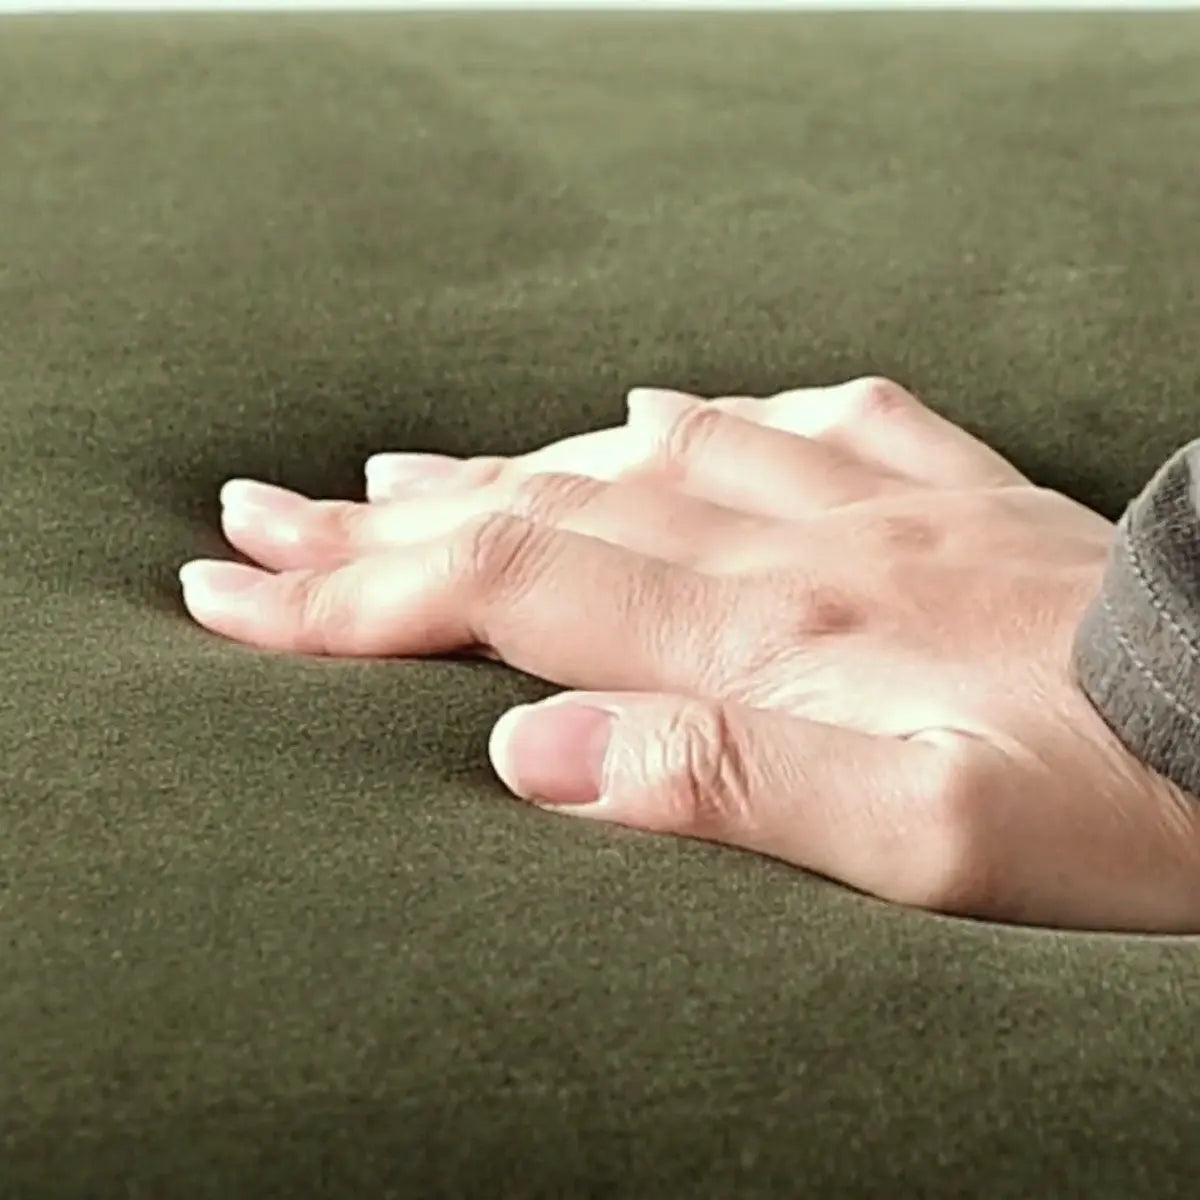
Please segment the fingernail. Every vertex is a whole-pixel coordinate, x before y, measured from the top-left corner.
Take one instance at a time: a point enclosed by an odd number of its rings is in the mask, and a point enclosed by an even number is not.
[[[369,496],[384,497],[394,492],[416,492],[433,487],[453,475],[461,465],[461,460],[452,456],[421,453],[388,453],[371,456],[364,465]]]
[[[246,479],[231,479],[223,486],[220,493],[220,502],[228,515],[246,513],[265,514],[275,516],[289,515],[305,503],[305,499],[296,493],[281,487]]]
[[[248,565],[218,560],[192,560],[179,569],[179,577],[189,609],[210,611],[234,600],[264,579],[264,572]]]
[[[492,734],[492,755],[503,780],[518,796],[536,803],[555,805],[583,805],[599,800],[604,788],[604,766],[614,718],[609,712],[569,702],[519,707],[503,715]]]

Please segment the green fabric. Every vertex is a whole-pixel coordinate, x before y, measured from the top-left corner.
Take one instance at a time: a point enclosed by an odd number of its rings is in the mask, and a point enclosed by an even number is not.
[[[875,372],[900,378],[1045,481],[1116,515],[1170,451],[1196,433],[1200,17],[589,16],[8,19],[0,22],[0,402],[5,510],[0,542],[0,1195],[7,1197],[401,1197],[1194,1196],[1200,1171],[1200,942],[999,928],[898,909],[744,853],[544,815],[507,797],[485,761],[486,732],[505,707],[548,690],[491,664],[308,661],[253,653],[206,635],[182,614],[174,572],[183,559],[215,551],[218,485],[243,473],[326,495],[360,494],[362,458],[383,448],[508,453],[622,418],[623,389],[636,383],[757,392]]]

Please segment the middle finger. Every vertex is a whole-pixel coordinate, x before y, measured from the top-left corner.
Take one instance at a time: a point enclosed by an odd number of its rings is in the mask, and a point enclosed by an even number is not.
[[[779,540],[778,522],[668,490],[646,478],[609,483],[583,476],[557,473],[526,474],[499,459],[464,465],[464,473],[476,471],[477,483],[413,495],[407,499],[371,504],[334,500],[313,500],[288,490],[248,480],[231,480],[222,490],[222,523],[228,540],[245,555],[272,569],[326,568],[361,557],[447,535],[473,519],[489,513],[506,513],[603,540],[634,552],[714,574],[756,569],[771,560],[771,546]]]

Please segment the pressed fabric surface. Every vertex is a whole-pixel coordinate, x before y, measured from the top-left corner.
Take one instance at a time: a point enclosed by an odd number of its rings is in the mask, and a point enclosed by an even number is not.
[[[0,1194],[6,1197],[455,1196],[1194,1195],[1200,1168],[1199,942],[1009,929],[901,910],[749,854],[544,815],[509,798],[486,765],[486,732],[506,706],[548,693],[523,675],[471,662],[334,662],[259,655],[208,636],[182,614],[174,572],[185,558],[218,551],[216,491],[233,474],[265,478],[321,495],[360,495],[362,459],[377,449],[509,453],[622,418],[623,389],[637,382],[754,393],[878,372],[899,378],[1038,476],[1115,515],[1167,453],[1198,429],[1200,18],[584,16],[9,19],[0,23],[0,416],[4,497],[0,722]]]

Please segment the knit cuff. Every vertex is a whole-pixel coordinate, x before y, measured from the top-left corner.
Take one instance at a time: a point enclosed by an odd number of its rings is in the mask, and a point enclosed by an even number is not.
[[[1098,712],[1122,742],[1138,759],[1195,797],[1200,798],[1200,440],[1196,440],[1173,455],[1122,515],[1100,591],[1080,622],[1073,648],[1073,664],[1078,682]]]

